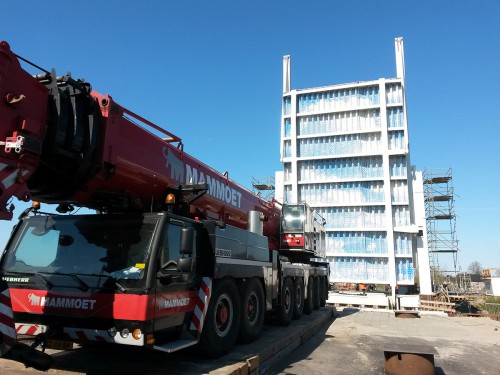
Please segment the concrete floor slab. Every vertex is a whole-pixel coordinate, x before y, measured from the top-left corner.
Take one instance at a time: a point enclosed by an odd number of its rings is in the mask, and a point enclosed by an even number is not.
[[[441,313],[422,313],[419,318],[410,319],[396,318],[393,311],[377,310],[362,310],[346,308],[338,312],[337,319],[322,333],[318,334],[306,344],[294,351],[290,358],[281,360],[267,374],[326,374],[331,375],[340,374],[383,374],[385,360],[383,351],[385,346],[392,346],[411,344],[432,347],[436,350],[435,362],[437,374],[500,374],[500,322],[488,318],[466,317],[450,317]]]

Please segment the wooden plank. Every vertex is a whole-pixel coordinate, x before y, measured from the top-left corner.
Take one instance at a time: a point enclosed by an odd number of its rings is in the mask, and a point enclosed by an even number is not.
[[[422,300],[421,299],[420,304],[429,305],[438,305],[451,306],[455,306],[455,303],[451,302],[432,301],[430,301]]]

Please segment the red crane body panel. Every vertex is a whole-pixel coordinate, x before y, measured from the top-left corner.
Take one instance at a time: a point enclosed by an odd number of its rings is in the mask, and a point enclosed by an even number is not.
[[[5,42],[0,42],[0,219],[11,219],[12,215],[7,208],[7,203],[12,196],[27,202],[30,198],[29,190],[25,182],[37,168],[41,151],[41,143],[47,118],[47,110],[48,90],[29,74],[22,69],[17,58],[10,50],[9,45]],[[15,152],[22,148],[22,152]]]

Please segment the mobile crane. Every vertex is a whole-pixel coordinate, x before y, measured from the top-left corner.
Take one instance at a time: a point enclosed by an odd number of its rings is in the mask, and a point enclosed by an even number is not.
[[[109,96],[92,91],[90,84],[67,75],[57,76],[54,70],[32,76],[21,67],[19,60],[6,42],[0,42],[0,161],[0,219],[12,219],[13,209],[8,202],[14,196],[21,200],[57,204],[57,214],[45,213],[36,205],[22,214],[10,237],[0,263],[0,273],[7,284],[16,334],[30,335],[43,347],[66,347],[72,343],[99,342],[148,347],[155,350],[172,352],[197,344],[202,354],[212,357],[227,353],[236,341],[251,342],[259,336],[265,315],[272,315],[284,325],[324,305],[327,297],[329,268],[324,259],[324,222],[307,204],[285,205],[265,200],[184,152],[181,139],[120,105]],[[96,214],[70,215],[75,206],[96,210]]]

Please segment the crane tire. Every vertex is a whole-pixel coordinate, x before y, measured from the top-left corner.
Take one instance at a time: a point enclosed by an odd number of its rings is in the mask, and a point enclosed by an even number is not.
[[[315,278],[314,276],[313,295],[313,309],[316,310],[320,308],[320,277],[316,276]]]
[[[283,281],[282,289],[281,291],[279,311],[278,318],[280,324],[284,326],[288,326],[292,320],[294,307],[294,296],[293,283],[290,277],[285,277]]]
[[[319,277],[320,283],[320,307],[324,307],[326,306],[326,302],[328,298],[328,286],[327,279],[325,276],[321,276]]]
[[[239,336],[239,341],[243,343],[249,343],[256,340],[260,334],[264,322],[265,306],[264,293],[262,284],[258,278],[252,278],[247,281],[242,283],[240,288],[241,306],[241,322]]]
[[[309,276],[307,286],[307,298],[305,299],[304,308],[304,314],[308,314],[312,313],[313,309],[313,297],[314,291],[313,293],[314,287],[313,289],[314,283],[314,278],[311,276]]]
[[[235,344],[239,334],[241,317],[241,308],[240,304],[239,291],[234,280],[229,278],[215,281],[206,316],[201,337],[200,336],[199,348],[202,355],[212,358],[218,357],[228,352]]]
[[[293,284],[293,288],[295,296],[295,300],[293,312],[293,319],[300,319],[303,314],[304,306],[304,285],[302,277],[298,277],[294,279]]]

